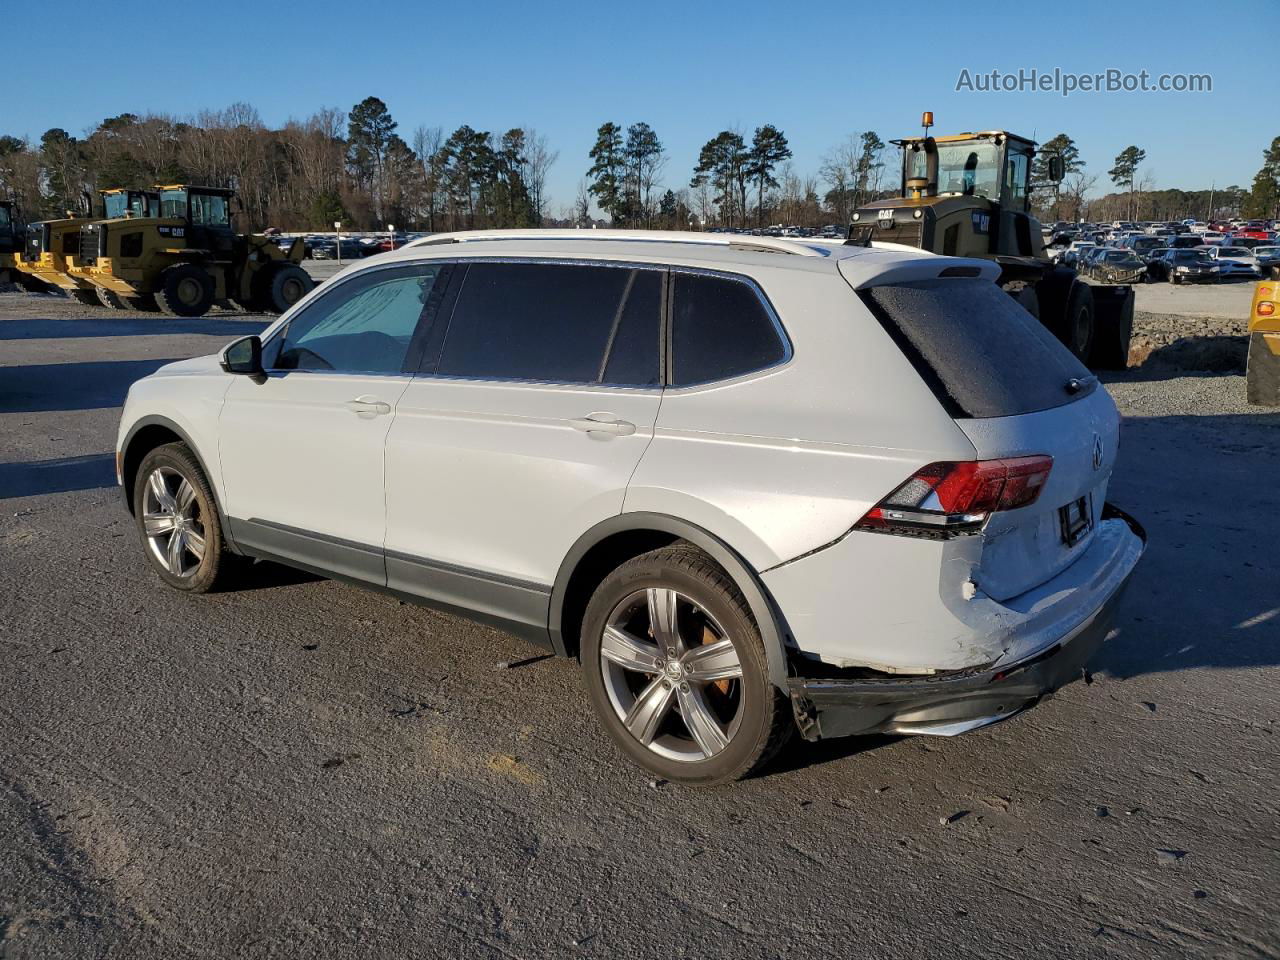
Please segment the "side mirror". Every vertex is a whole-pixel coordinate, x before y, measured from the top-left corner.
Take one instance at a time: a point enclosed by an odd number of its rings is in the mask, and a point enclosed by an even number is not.
[[[222,350],[220,357],[220,365],[226,373],[262,378],[265,374],[262,362],[262,344],[259,336],[253,335],[237,339]]]
[[[1048,176],[1051,181],[1056,183],[1062,181],[1065,175],[1065,165],[1062,156],[1056,154],[1048,157]]]

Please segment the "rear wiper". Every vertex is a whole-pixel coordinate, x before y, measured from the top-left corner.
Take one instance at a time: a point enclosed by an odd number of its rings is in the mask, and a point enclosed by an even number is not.
[[[1084,378],[1072,378],[1067,381],[1065,385],[1065,389],[1068,394],[1075,395],[1084,392],[1087,388],[1091,388],[1099,382],[1096,376],[1091,375]]]

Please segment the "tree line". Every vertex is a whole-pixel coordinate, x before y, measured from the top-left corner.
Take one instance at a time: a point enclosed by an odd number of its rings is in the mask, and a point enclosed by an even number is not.
[[[517,127],[497,135],[464,125],[446,136],[440,127],[418,126],[406,141],[383,101],[369,96],[347,114],[329,107],[278,129],[269,129],[252,106],[240,103],[219,111],[204,111],[189,119],[127,113],[106,119],[80,139],[60,128],[50,129],[35,143],[0,135],[0,196],[15,200],[30,220],[100,213],[96,198],[98,190],[182,183],[229,187],[236,190],[243,228],[331,229],[335,220],[352,229],[382,229],[387,225],[436,231],[491,226],[537,226],[547,214],[546,176],[557,155],[535,129]]]
[[[595,211],[610,225],[673,229],[845,224],[859,205],[899,192],[897,168],[886,161],[888,146],[875,131],[851,133],[823,154],[814,173],[797,171],[785,132],[773,123],[761,124],[750,134],[726,128],[703,143],[690,175],[667,176],[669,155],[657,131],[647,122],[600,124],[575,195],[554,210],[547,189],[548,172],[560,157],[545,136],[526,126],[495,133],[462,125],[447,135],[441,127],[419,126],[406,137],[382,100],[369,96],[346,113],[330,107],[276,129],[269,128],[251,105],[241,103],[182,119],[161,114],[119,114],[78,137],[61,128],[51,128],[36,143],[0,134],[0,197],[15,199],[29,220],[100,212],[94,199],[100,189],[147,188],[158,183],[195,183],[236,189],[242,229],[327,230],[338,220],[348,229],[445,230],[599,223]],[[1144,149],[1132,144],[1118,154],[1107,174],[1117,191],[1093,198],[1098,182],[1066,132],[1040,146],[1032,166],[1033,207],[1042,220],[1164,219],[1238,215],[1261,217],[1280,215],[1280,136],[1273,141],[1250,190],[1232,185],[1197,191],[1153,190]],[[1067,176],[1056,184],[1048,179],[1048,159],[1060,156]]]

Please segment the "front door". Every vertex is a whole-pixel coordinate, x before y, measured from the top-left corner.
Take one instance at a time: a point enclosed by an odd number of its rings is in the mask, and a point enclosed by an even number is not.
[[[220,418],[220,454],[227,510],[235,540],[250,553],[266,553],[363,580],[384,584],[383,541],[386,518],[384,494],[384,448],[396,409],[420,357],[419,336],[434,303],[430,295],[443,267],[418,263],[360,272],[337,284],[309,304],[264,346],[265,382],[237,377],[226,395]]]

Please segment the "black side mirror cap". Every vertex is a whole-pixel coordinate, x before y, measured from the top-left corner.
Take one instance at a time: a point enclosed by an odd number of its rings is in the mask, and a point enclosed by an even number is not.
[[[265,376],[262,360],[262,343],[260,337],[253,335],[237,339],[222,350],[220,357],[220,365],[224,371],[231,374],[244,375],[260,378]]]

